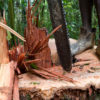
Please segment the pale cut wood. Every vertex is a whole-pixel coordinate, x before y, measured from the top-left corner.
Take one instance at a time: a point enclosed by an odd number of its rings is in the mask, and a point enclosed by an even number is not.
[[[15,69],[14,68],[16,67],[16,63],[12,62],[11,62],[7,64],[1,64],[0,69],[0,100],[12,100],[12,95],[13,97],[12,93],[13,95],[13,90],[14,76],[15,72],[14,71]]]
[[[8,50],[6,36],[6,30],[4,30],[1,26],[0,28],[0,64],[3,63],[1,64],[6,63],[10,62],[9,61]]]
[[[18,82],[18,78],[15,74],[14,86],[13,93],[13,100],[19,100],[19,91]]]
[[[6,25],[1,22],[0,21],[0,26],[9,31],[20,39],[25,42],[25,41],[24,37],[23,37],[11,28],[10,27]]]
[[[58,55],[56,46],[55,39],[49,39],[49,40],[48,44],[51,51],[51,57],[52,61],[55,65],[59,65],[60,63],[60,61]],[[70,45],[77,42],[75,39],[70,38],[69,40],[70,44]]]

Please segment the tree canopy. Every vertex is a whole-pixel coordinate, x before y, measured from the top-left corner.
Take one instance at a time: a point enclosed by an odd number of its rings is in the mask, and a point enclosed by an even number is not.
[[[0,0],[0,12],[2,12],[5,8],[6,20],[8,25],[16,31],[22,35],[23,35],[25,26],[26,26],[26,11],[27,5],[28,0]],[[69,34],[70,37],[76,39],[77,39],[80,31],[81,23],[81,19],[79,7],[78,0],[63,0],[63,4],[66,16],[66,21]],[[52,29],[50,18],[50,16],[48,8],[47,0],[42,0],[42,1],[39,7],[38,8],[37,12],[35,14],[36,16],[39,15],[39,19],[38,19],[39,21],[38,26],[41,27],[46,27],[48,31],[48,33],[50,33]],[[97,17],[95,11],[95,9],[93,9],[93,15],[92,19],[93,27],[96,27],[97,29],[97,34],[98,32],[98,22]],[[9,35],[8,37],[10,41],[10,38],[16,38]],[[30,0],[31,4],[32,5],[34,1],[35,0]],[[41,0],[37,0],[38,2]],[[34,11],[34,8],[33,9]]]

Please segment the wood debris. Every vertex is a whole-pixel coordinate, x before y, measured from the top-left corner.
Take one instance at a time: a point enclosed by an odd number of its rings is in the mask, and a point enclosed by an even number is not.
[[[60,78],[64,80],[66,80],[72,82],[74,81],[70,78],[62,76],[64,75],[59,74],[55,74],[52,72],[50,72],[48,68],[51,68],[52,67],[51,62],[52,64],[51,59],[51,52],[49,47],[48,44],[49,39],[51,35],[55,33],[58,29],[62,27],[62,25],[61,25],[56,28],[48,35],[47,36],[47,31],[45,29],[41,29],[37,28],[35,24],[32,23],[32,17],[34,13],[31,12],[33,11],[31,11],[34,6],[31,7],[30,4],[29,0],[28,3],[28,7],[26,17],[27,15],[27,27],[25,29],[24,35],[26,42],[24,44],[24,51],[26,55],[26,56],[23,62],[24,68],[26,68],[26,70],[30,71],[42,76],[43,77],[48,79],[49,78]],[[33,70],[31,66],[32,64],[36,64],[34,65],[37,66],[40,71],[38,71],[37,72],[35,68],[35,71],[34,68]],[[40,1],[38,5],[35,10],[36,12],[36,10],[39,5],[41,1],[41,0]],[[41,73],[39,72],[42,71],[44,72]],[[44,71],[46,71],[46,73],[45,75]],[[35,2],[36,4],[36,1]],[[47,77],[48,75],[48,78]]]

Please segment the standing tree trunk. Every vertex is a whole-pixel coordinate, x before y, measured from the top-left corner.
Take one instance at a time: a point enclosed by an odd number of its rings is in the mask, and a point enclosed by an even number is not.
[[[54,36],[56,41],[57,49],[60,60],[60,62],[63,67],[66,71],[70,71],[71,69],[71,55],[69,43],[67,30],[66,26],[65,15],[64,17],[64,12],[62,4],[62,0],[47,0],[48,2],[48,4],[50,12],[51,19],[52,23],[53,29],[60,25],[62,25],[62,28],[55,32]]]
[[[14,4],[13,0],[8,0],[8,13],[9,21],[8,19],[10,27],[13,29],[14,29],[15,22],[14,17]],[[15,37],[16,36],[12,35],[11,45],[13,45],[15,42]]]

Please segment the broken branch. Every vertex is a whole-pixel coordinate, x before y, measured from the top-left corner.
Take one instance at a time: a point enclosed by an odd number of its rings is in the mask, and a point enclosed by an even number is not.
[[[9,31],[14,35],[18,37],[20,39],[25,42],[27,40],[23,39],[25,38],[23,37],[11,28],[10,27],[6,25],[1,22],[0,21],[0,26]]]

